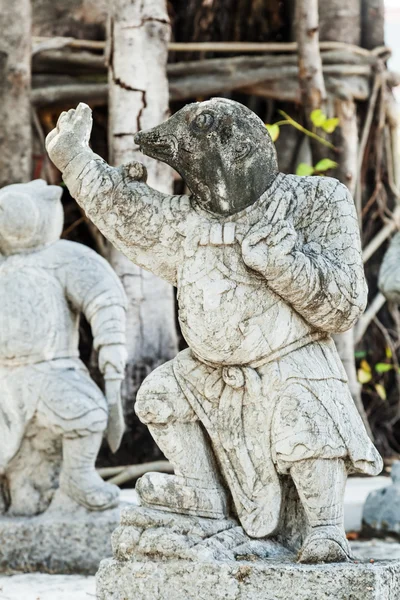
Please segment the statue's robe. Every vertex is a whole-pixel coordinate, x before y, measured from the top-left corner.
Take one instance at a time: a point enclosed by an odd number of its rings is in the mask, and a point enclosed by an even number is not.
[[[330,335],[350,328],[365,307],[366,291],[357,221],[353,200],[344,186],[334,179],[278,175],[270,187],[256,203],[229,217],[209,213],[200,207],[194,198],[167,196],[129,178],[129,168],[112,169],[90,151],[84,151],[67,166],[63,177],[72,193],[106,237],[137,264],[168,280],[178,287],[179,321],[189,348],[174,360],[174,373],[186,398],[210,436],[216,457],[232,494],[240,521],[250,535],[260,537],[272,533],[277,525],[281,508],[280,474],[287,473],[293,462],[312,458],[345,459],[350,470],[376,475],[382,468],[382,461],[367,435],[348,388],[346,376]],[[268,255],[268,243],[259,250],[265,253],[265,264],[257,272],[247,266],[243,243],[254,228],[279,222],[289,221],[297,234],[297,244],[291,253],[278,253],[274,262]]]

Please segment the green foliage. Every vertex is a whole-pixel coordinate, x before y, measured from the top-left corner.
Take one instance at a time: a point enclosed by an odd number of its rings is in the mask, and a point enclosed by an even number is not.
[[[384,386],[383,385],[378,383],[379,384],[375,384],[375,389],[379,396],[382,400],[386,400],[387,398],[386,390]]]
[[[393,364],[385,363],[376,363],[375,366],[375,371],[380,374],[385,373],[392,370],[393,368]]]
[[[278,124],[267,124],[265,125],[270,135],[273,142],[275,142],[278,138],[280,133],[280,129]]]
[[[327,118],[326,116],[321,109],[316,109],[311,112],[310,117],[311,120],[315,127],[321,127],[326,120]]]
[[[299,164],[296,169],[296,175],[303,176],[308,176],[313,174],[314,172],[314,167],[306,163],[299,163]]]
[[[323,123],[322,128],[325,132],[329,134],[333,133],[339,124],[339,119],[335,117],[336,118],[325,119],[327,120]]]
[[[314,126],[317,127],[322,128],[325,132],[330,134],[333,133],[339,124],[339,119],[335,117],[333,118],[329,118],[325,115],[321,109],[316,109],[311,112],[310,118]]]
[[[321,174],[325,172],[330,169],[337,167],[337,163],[329,158],[326,158],[319,161],[314,167],[306,163],[299,163],[296,169],[296,175],[302,176],[317,175]]]
[[[290,125],[310,137],[329,148],[333,150],[336,150],[332,143],[314,132],[304,127],[285,112],[280,109],[280,113],[285,119],[274,123],[265,125],[274,143],[278,139],[280,132],[280,127],[284,125]],[[319,175],[326,173],[329,170],[337,167],[337,163],[329,158],[324,158],[318,162],[315,166],[310,165],[306,163],[300,163],[296,169],[296,174],[300,176]],[[328,118],[319,108],[310,113],[310,118],[314,126],[321,129],[326,133],[330,134],[334,132],[339,123],[339,118]]]
[[[322,159],[315,165],[314,170],[319,173],[320,172],[324,172],[330,169],[336,168],[338,165],[338,163],[334,161],[329,158],[325,158],[323,159]]]
[[[370,393],[372,392],[377,394],[382,401],[386,401],[387,395],[385,383],[389,383],[386,374],[395,371],[396,367],[392,361],[393,355],[390,347],[386,347],[384,361],[378,362],[372,367],[366,359],[367,355],[367,351],[360,351],[355,353],[355,359],[361,359],[357,372],[358,381],[362,384],[365,391]]]

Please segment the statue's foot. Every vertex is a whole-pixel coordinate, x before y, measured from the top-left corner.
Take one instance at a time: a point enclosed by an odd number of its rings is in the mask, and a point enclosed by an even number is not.
[[[315,563],[346,562],[352,559],[351,551],[343,529],[337,526],[321,526],[313,529],[307,537],[299,554],[298,561],[302,563]]]
[[[184,483],[176,476],[157,473],[148,473],[139,479],[136,485],[136,490],[143,504],[152,507],[171,512],[218,519],[223,519],[229,517],[228,504],[226,493],[222,487],[214,488],[199,487],[191,484],[189,479]]]
[[[73,500],[79,504],[92,511],[103,511],[117,506],[119,502],[120,491],[117,486],[103,481],[101,477],[95,472],[93,474],[82,477],[77,477],[73,475],[62,474],[60,478],[60,490],[62,491]]]

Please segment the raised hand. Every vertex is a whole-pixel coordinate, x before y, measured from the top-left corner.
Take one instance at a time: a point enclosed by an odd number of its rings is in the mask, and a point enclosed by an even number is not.
[[[92,111],[86,104],[80,103],[77,108],[62,113],[59,118],[55,129],[49,133],[46,139],[46,148],[49,155],[54,164],[62,171],[63,171],[73,158],[89,147],[89,142],[92,126]]]

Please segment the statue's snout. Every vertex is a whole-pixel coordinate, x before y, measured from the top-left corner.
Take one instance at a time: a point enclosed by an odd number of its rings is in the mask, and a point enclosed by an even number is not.
[[[134,137],[135,142],[143,153],[147,155],[165,162],[169,162],[175,155],[177,148],[177,139],[169,130],[165,123],[164,123],[151,129],[138,132]]]

